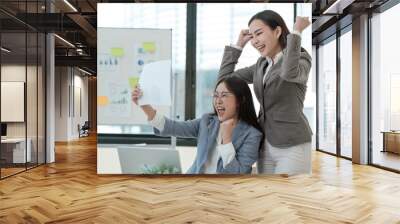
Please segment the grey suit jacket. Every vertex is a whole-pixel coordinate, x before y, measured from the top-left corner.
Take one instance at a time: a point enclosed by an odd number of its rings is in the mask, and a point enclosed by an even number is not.
[[[215,149],[217,142],[217,137],[220,123],[217,116],[209,114],[205,114],[199,119],[184,121],[174,121],[166,118],[166,121],[162,132],[155,128],[156,135],[167,136],[188,137],[197,138],[197,154],[193,164],[187,173],[192,174],[199,174],[204,173],[205,164],[211,150]],[[258,158],[258,152],[262,138],[262,133],[255,128],[240,120],[233,131],[232,138],[232,143],[236,152],[235,158],[223,168],[222,158],[218,162],[217,173],[224,173],[235,174],[250,173],[252,169],[252,166]]]
[[[233,71],[234,70],[242,51],[226,45],[219,73],[219,78],[230,76],[236,76],[244,80],[249,84],[254,83],[254,91],[257,98],[260,103],[260,111],[258,119],[261,126],[262,126],[267,139],[270,144],[277,147],[288,147],[311,141],[312,132],[303,111],[303,105],[306,93],[308,76],[311,66],[311,57],[305,50],[301,48],[301,37],[290,33],[287,37],[287,46],[283,51],[283,55],[281,59],[271,67],[265,80],[265,88],[263,84],[263,78],[268,62],[264,57],[260,57],[254,65]]]

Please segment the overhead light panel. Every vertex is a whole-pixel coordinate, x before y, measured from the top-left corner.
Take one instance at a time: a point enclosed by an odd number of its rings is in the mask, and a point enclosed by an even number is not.
[[[1,46],[1,51],[3,51],[7,53],[10,53],[12,51],[6,48],[2,47]]]
[[[78,71],[79,70],[84,73],[90,76],[93,75],[87,71],[82,69],[78,67]]]
[[[327,8],[322,14],[342,14],[344,9],[346,8],[354,2],[356,0],[337,0]]]
[[[84,50],[80,48],[77,48],[76,51],[79,55],[87,55],[86,52],[82,51]]]
[[[60,36],[56,34],[54,34],[56,37],[65,43],[73,48],[75,48],[75,45],[74,45],[65,39]]]
[[[69,2],[67,1],[69,0],[64,0],[64,1],[73,11],[78,12],[78,10]]]

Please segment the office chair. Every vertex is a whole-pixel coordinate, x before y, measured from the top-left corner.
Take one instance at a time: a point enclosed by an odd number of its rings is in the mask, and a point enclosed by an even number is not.
[[[79,134],[79,138],[82,137],[86,137],[90,134],[88,132],[90,128],[89,121],[85,121],[84,125],[81,127],[80,128],[78,124]]]

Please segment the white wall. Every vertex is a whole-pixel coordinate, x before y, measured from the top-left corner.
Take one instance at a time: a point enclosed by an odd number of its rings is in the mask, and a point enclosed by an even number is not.
[[[72,126],[71,134],[73,138],[77,138],[79,137],[78,128],[77,129],[78,124],[83,125],[85,121],[88,121],[88,77],[86,76],[84,77],[80,75],[83,74],[79,72],[77,76],[77,70],[75,70],[74,81],[74,94],[73,98],[74,100],[74,105],[75,105],[73,109],[76,113],[72,113],[72,118],[73,116],[71,128]],[[81,106],[82,108],[79,107]]]
[[[36,162],[36,157],[39,158],[39,163],[44,163],[45,144],[44,137],[45,132],[44,129],[45,124],[44,115],[44,105],[45,95],[44,97],[45,90],[43,89],[44,85],[44,74],[41,66],[34,66],[22,64],[3,64],[1,67],[1,82],[24,82],[26,89],[26,98],[23,103],[22,108],[18,108],[23,115],[26,111],[26,121],[25,117],[22,122],[7,122],[7,138],[24,138],[25,134],[29,140],[32,158],[32,161]],[[14,112],[9,110],[17,110],[10,107],[3,107],[0,109],[4,112],[12,113]],[[18,92],[24,95],[24,91],[23,89]],[[7,95],[2,95],[2,98],[7,98]]]
[[[68,141],[68,115],[69,117],[68,110],[68,102],[69,98],[68,93],[69,78],[68,73],[68,67],[56,67],[55,70],[55,141]]]
[[[77,69],[70,67],[56,67],[55,110],[56,129],[55,138],[56,141],[68,141],[79,138],[78,128],[78,124],[83,125],[88,119],[88,78]],[[82,111],[80,112],[80,105]]]
[[[23,82],[27,83],[25,79],[26,77],[26,72],[28,75],[28,83],[31,88],[27,88],[27,122],[7,122],[7,137],[25,137],[25,126],[28,125],[28,138],[31,133],[36,133],[36,126],[37,119],[36,108],[37,106],[41,107],[43,105],[37,105],[36,87],[36,80],[32,80],[31,75],[36,73],[36,66],[29,66],[14,64],[1,65],[1,82]],[[7,110],[10,108],[1,108],[1,110]]]

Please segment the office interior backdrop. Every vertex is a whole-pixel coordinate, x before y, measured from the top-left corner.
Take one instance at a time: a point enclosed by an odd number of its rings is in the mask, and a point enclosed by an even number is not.
[[[367,84],[368,117],[365,128],[368,133],[367,146],[368,150],[367,159],[368,164],[396,172],[400,172],[400,156],[397,154],[385,152],[385,140],[382,132],[400,131],[400,101],[395,99],[400,93],[400,69],[396,60],[400,47],[396,42],[400,36],[395,27],[400,18],[400,4],[395,1],[389,1],[373,10],[369,10],[366,20],[366,32],[355,31],[367,40],[366,49],[367,63],[366,68]],[[353,69],[355,55],[351,53],[353,49],[364,48],[359,42],[359,36],[352,37],[353,30],[352,17],[348,15],[340,19],[340,23],[321,37],[313,39],[313,56],[317,81],[317,130],[316,149],[320,151],[351,160],[353,155],[352,146],[352,116],[361,116],[352,112],[352,101],[355,97],[356,90],[352,90],[352,81],[362,82],[354,78]],[[357,30],[361,25],[357,22]],[[357,46],[352,45],[357,42]]]
[[[352,136],[348,134],[352,126],[348,116],[353,109],[350,105],[352,100],[349,82],[351,67],[349,50],[353,48],[351,44],[353,24],[350,18],[341,18],[341,29],[323,39],[313,40],[313,73],[311,77],[306,103],[309,111],[305,111],[314,131],[315,149],[350,159],[352,158],[351,145]],[[399,104],[395,99],[399,89],[398,69],[394,52],[399,52],[399,46],[395,44],[399,36],[395,29],[400,13],[400,7],[397,1],[388,1],[380,7],[369,12],[368,23],[368,32],[362,34],[369,40],[368,45],[368,119],[368,163],[387,169],[399,172],[398,159],[390,165],[382,161],[381,151],[383,146],[381,131],[398,129]],[[0,56],[1,74],[1,81],[26,81],[25,121],[17,124],[7,124],[9,133],[13,133],[13,126],[19,127],[18,136],[24,137],[24,142],[31,141],[38,146],[32,150],[37,152],[32,163],[26,163],[19,167],[10,167],[2,159],[1,178],[7,176],[6,169],[13,169],[12,173],[17,173],[45,162],[44,144],[46,119],[45,108],[44,80],[46,76],[45,63],[45,33],[30,26],[11,19],[15,26],[13,30],[0,29],[2,51]],[[145,7],[153,7],[153,20],[145,20],[141,22],[152,23],[154,27],[163,27],[177,29],[174,35],[174,44],[179,43],[174,52],[175,72],[180,80],[179,93],[177,119],[191,119],[206,109],[207,103],[200,97],[202,92],[206,92],[200,85],[209,86],[201,79],[207,79],[208,75],[200,76],[195,74],[205,74],[208,68],[207,62],[200,60],[206,52],[212,52],[214,48],[206,49],[199,38],[206,34],[200,32],[201,24],[212,15],[201,17],[202,9],[207,5],[190,4],[168,4],[169,10],[162,10],[168,15],[162,17],[157,11],[157,5]],[[151,135],[126,134],[117,129],[113,135],[99,135],[103,142],[141,142],[145,139],[150,142],[169,143],[168,139],[155,138]],[[228,35],[233,43],[237,35],[234,25],[243,7],[232,7],[232,15],[227,22],[231,24],[227,32],[218,32],[208,35]],[[40,7],[46,1],[20,1],[20,5],[28,13],[31,9],[30,5],[34,5],[32,13],[47,10]],[[5,71],[12,66],[18,67],[20,75],[10,80]],[[293,19],[305,10],[301,4],[295,4],[291,8]],[[178,139],[178,144],[195,144],[194,142]],[[36,109],[28,108],[29,102],[36,105]],[[243,24],[247,22],[248,16],[246,11]],[[3,10],[0,16],[8,18]],[[8,58],[13,58],[14,62],[7,62]],[[1,145],[0,154],[5,152]],[[14,35],[14,38],[5,38],[9,35]],[[214,23],[219,20],[209,20]],[[216,63],[214,69],[219,69]],[[19,49],[18,53],[12,49]],[[246,60],[240,63],[246,64]],[[33,95],[28,91],[34,91]]]

